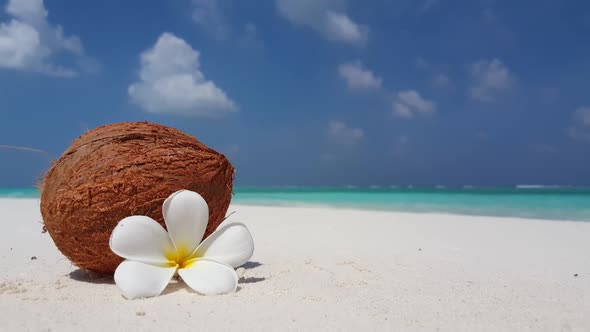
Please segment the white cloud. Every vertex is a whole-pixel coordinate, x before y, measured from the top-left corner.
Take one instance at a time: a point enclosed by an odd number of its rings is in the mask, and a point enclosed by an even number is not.
[[[339,65],[338,70],[339,74],[345,81],[349,89],[354,90],[375,90],[380,88],[382,83],[382,79],[374,75],[373,71],[364,68],[360,61],[356,61]]]
[[[351,44],[361,45],[365,43],[367,38],[368,30],[367,26],[360,25],[351,20],[346,14],[336,12],[328,11],[325,18],[325,35],[328,39]]]
[[[343,43],[355,46],[364,46],[368,37],[368,26],[357,23],[344,11],[344,0],[275,0],[279,13],[293,24],[310,28],[316,31],[329,40]]]
[[[200,69],[199,60],[199,53],[183,40],[169,33],[163,33],[159,38],[154,46],[141,54],[140,81],[129,86],[128,90],[131,100],[148,112],[155,113],[169,113],[199,116],[212,116],[219,115],[225,112],[237,110],[234,102],[228,98],[225,92],[219,88],[211,81],[207,81]]]
[[[192,16],[193,21],[200,26],[212,36],[216,39],[221,40],[229,39],[231,32],[231,28],[226,19],[220,7],[219,0],[192,0],[193,7]]]
[[[445,89],[451,88],[453,87],[453,83],[450,78],[447,75],[440,73],[433,75],[432,82],[433,86],[438,88]]]
[[[491,102],[496,98],[497,94],[510,88],[515,81],[515,77],[505,65],[499,59],[494,59],[490,60],[482,60],[475,63],[470,66],[470,72],[472,79],[472,84],[469,91],[472,99],[482,102]]]
[[[10,16],[10,20],[6,22],[0,22],[0,68],[37,72],[60,77],[75,77],[81,69],[85,72],[91,62],[94,69],[98,66],[97,62],[85,55],[81,41],[77,36],[65,36],[62,27],[58,25],[53,26],[48,21],[48,12],[44,6],[43,0],[10,0],[5,8],[6,13]],[[64,67],[53,62],[51,57],[60,53],[72,55],[76,65]]]
[[[341,121],[331,121],[328,126],[328,135],[340,143],[347,145],[355,144],[361,141],[364,137],[364,131],[359,128],[351,128],[345,123]]]
[[[44,7],[43,0],[10,0],[7,4],[5,9],[7,13],[19,19],[33,24],[38,25],[45,21],[48,15],[48,11]]]
[[[427,115],[432,114],[436,111],[436,107],[435,103],[424,98],[420,96],[418,92],[414,90],[405,90],[398,93],[393,103],[393,110],[394,114],[400,117],[406,118],[410,118],[418,114],[422,114]]]
[[[586,140],[590,141],[590,106],[586,107],[580,107],[574,112],[573,117],[573,125],[566,131],[571,138],[581,140]]]
[[[0,66],[7,68],[22,69],[27,67],[27,65],[36,60],[37,57],[45,51],[41,48],[39,33],[32,27],[17,20],[13,20],[6,24],[0,24]]]

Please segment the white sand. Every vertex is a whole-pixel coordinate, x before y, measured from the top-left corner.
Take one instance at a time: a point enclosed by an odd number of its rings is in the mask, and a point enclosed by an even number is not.
[[[238,272],[243,273],[238,292],[232,295],[207,297],[191,292],[180,282],[170,285],[163,295],[157,298],[129,301],[122,298],[111,278],[89,276],[71,265],[56,249],[48,234],[42,234],[37,200],[0,200],[2,230],[0,237],[0,331],[167,331],[240,330],[263,331],[301,330],[360,330],[523,331],[590,331],[590,223],[380,212],[310,208],[284,208],[233,206],[229,211],[237,211],[231,218],[246,222],[254,236],[256,249],[252,262]]]

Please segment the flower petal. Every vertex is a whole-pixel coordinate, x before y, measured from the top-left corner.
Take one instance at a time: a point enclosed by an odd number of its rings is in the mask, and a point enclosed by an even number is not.
[[[110,239],[109,244],[112,251],[119,256],[124,258],[151,264],[159,265],[164,264],[168,261],[165,253],[174,252],[174,247],[165,229],[157,221],[145,216],[132,216],[122,219],[113,230]]]
[[[207,203],[198,193],[186,190],[181,190],[174,193],[166,199],[163,205],[163,214],[166,225],[171,238],[180,256],[188,256],[196,249],[204,234],[208,222],[209,214]]]
[[[196,259],[188,268],[180,269],[179,268],[178,273],[187,285],[197,292],[206,295],[212,295],[225,294],[235,292],[237,286],[238,278],[235,270],[231,267],[222,263],[207,259]]]
[[[177,267],[160,267],[129,260],[125,260],[117,268],[114,275],[115,282],[122,292],[124,297],[128,299],[133,299],[145,297],[151,297],[159,295],[166,287],[174,275]]]
[[[219,228],[203,241],[192,256],[206,258],[220,262],[236,268],[246,263],[252,256],[254,249],[254,245],[252,237],[248,229],[244,224],[235,222],[228,224],[221,228]]]

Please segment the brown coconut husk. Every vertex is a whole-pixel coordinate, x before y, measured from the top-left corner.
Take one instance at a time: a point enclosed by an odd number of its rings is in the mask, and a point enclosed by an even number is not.
[[[208,204],[210,216],[205,236],[213,232],[224,218],[231,200],[234,169],[225,156],[209,148],[193,137],[173,128],[146,122],[130,122],[102,126],[86,133],[77,139],[52,166],[46,175],[41,186],[41,211],[46,228],[59,250],[78,267],[102,273],[112,273],[122,260],[109,249],[109,238],[113,229],[121,219],[133,215],[146,215],[156,220],[165,227],[161,209],[163,201],[171,194],[182,189],[194,191],[202,195]]]

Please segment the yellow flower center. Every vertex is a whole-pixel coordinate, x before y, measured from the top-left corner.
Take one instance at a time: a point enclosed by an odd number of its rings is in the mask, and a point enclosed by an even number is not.
[[[176,267],[180,269],[189,267],[196,263],[198,257],[195,255],[191,255],[193,252],[189,252],[187,247],[183,246],[179,246],[176,248],[172,248],[165,250],[165,256],[167,260],[166,266],[171,267]]]

